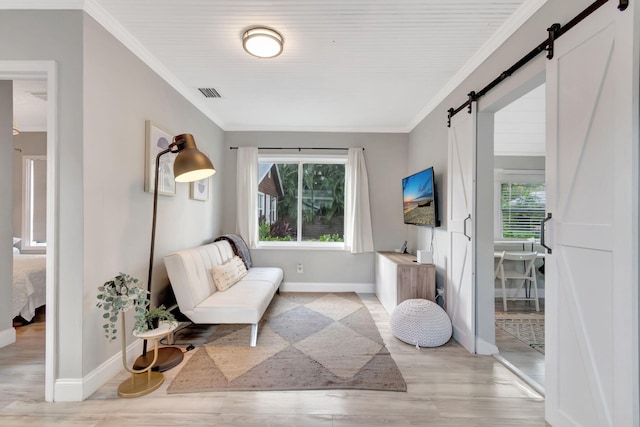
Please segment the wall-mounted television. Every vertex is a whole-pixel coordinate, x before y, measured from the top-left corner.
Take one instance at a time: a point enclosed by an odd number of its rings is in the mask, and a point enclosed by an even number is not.
[[[440,225],[438,217],[437,195],[435,185],[433,168],[431,167],[402,179],[404,223],[409,224],[436,227]]]

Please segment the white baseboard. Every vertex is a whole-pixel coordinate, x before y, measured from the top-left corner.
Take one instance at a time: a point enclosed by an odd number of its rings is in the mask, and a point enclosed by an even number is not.
[[[54,388],[54,401],[59,402],[73,402],[85,400],[87,398],[115,376],[123,369],[122,360],[122,356],[119,352],[113,356],[81,379],[75,378],[61,378],[56,380]],[[131,365],[137,356],[141,354],[143,340],[137,340],[127,347],[127,363]]]
[[[375,293],[375,283],[334,283],[312,282],[283,282],[280,287],[280,290],[284,292],[345,292],[368,293]]]
[[[83,400],[83,379],[71,378],[60,378],[55,380],[54,389],[54,402],[75,402]]]
[[[493,355],[499,353],[499,351],[498,347],[494,344],[488,342],[480,338],[476,338],[476,350],[477,354],[484,355]]]
[[[0,348],[7,346],[16,342],[16,333],[15,328],[11,327],[10,328],[0,331]]]

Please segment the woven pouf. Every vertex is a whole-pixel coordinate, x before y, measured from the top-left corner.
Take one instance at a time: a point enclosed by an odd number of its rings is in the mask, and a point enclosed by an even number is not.
[[[433,302],[425,299],[410,299],[402,302],[396,307],[391,316],[391,328],[394,336],[404,342],[421,347],[436,347],[445,344],[450,338],[452,334],[452,327],[451,322],[447,314],[440,306]]]

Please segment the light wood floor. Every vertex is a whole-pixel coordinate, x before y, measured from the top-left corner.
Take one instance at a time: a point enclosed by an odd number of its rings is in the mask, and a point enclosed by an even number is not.
[[[538,352],[500,328],[496,327],[496,344],[499,349],[501,356],[527,376],[541,388],[544,389],[545,383],[545,357],[543,353]],[[507,312],[523,313],[535,312],[535,306],[529,301],[508,301]],[[502,299],[496,298],[495,312],[503,310]],[[544,313],[544,299],[540,299],[540,311]]]
[[[167,380],[163,386],[152,394],[136,399],[122,399],[117,397],[116,387],[128,376],[123,372],[105,385],[83,403],[43,403],[44,323],[36,323],[19,329],[17,344],[0,349],[0,425],[5,426],[206,426],[440,426],[472,426],[513,427],[544,426],[544,400],[538,394],[492,357],[470,355],[453,340],[443,347],[419,350],[396,339],[391,335],[388,315],[373,295],[362,295],[363,299],[370,310],[391,353],[409,385],[407,393],[348,390],[290,392],[219,392],[167,395],[166,389],[180,367],[164,372]],[[194,353],[187,352],[185,359]]]

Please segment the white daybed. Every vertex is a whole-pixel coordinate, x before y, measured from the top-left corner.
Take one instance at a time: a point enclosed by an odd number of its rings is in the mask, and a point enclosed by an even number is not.
[[[184,250],[165,256],[164,260],[168,275],[181,313],[197,324],[251,324],[251,346],[255,346],[257,341],[258,324],[283,279],[283,270],[276,267],[250,267],[247,274],[232,286],[224,291],[218,291],[214,282],[212,271],[214,266],[219,266],[231,261],[235,254],[229,240],[221,240],[206,245]]]

